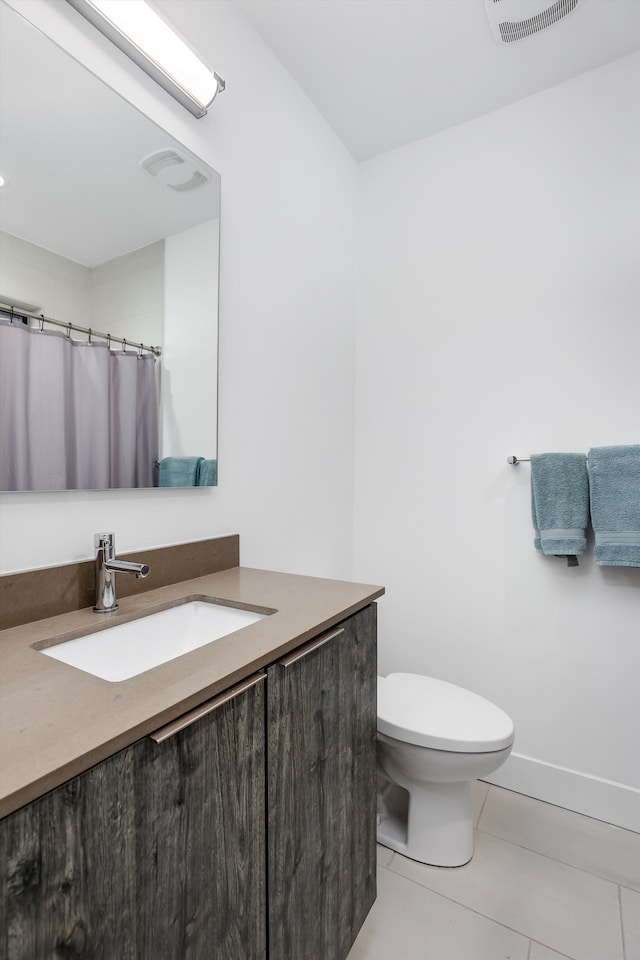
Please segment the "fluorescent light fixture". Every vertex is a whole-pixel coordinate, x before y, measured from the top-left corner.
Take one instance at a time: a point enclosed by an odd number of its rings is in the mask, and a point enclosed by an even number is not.
[[[225,89],[224,81],[202,61],[157,12],[144,0],[66,0],[70,4],[196,117],[203,117],[218,93]]]

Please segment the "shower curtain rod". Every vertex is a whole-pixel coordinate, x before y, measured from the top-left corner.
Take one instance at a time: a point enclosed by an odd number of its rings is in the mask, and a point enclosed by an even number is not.
[[[0,302],[0,311],[9,314],[11,322],[16,318],[28,318],[38,321],[42,325],[46,323],[61,327],[67,331],[67,337],[70,336],[71,331],[86,334],[90,343],[93,337],[107,340],[109,344],[115,342],[123,344],[123,353],[127,345],[141,351],[148,351],[156,357],[161,356],[161,348],[157,346],[151,346],[131,341],[106,333],[101,332],[70,323],[65,322],[28,311],[20,307]]]

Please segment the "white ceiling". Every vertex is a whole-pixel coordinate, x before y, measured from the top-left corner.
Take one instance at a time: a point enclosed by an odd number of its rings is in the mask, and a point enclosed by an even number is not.
[[[585,0],[559,23],[525,40],[507,44],[497,43],[491,31],[483,0],[233,0],[292,75],[357,160],[370,158],[492,111],[640,49],[640,0]]]
[[[0,229],[89,267],[93,267],[219,215],[219,176],[199,160],[195,165],[210,176],[210,181],[198,190],[183,192],[168,189],[159,175],[156,179],[142,170],[140,160],[157,150],[176,147],[188,163],[193,160],[188,151],[5,4],[0,3],[0,170],[8,182],[0,193]]]

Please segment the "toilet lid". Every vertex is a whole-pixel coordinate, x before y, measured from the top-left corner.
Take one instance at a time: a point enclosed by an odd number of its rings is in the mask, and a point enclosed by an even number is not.
[[[511,746],[514,736],[514,725],[509,716],[489,701],[470,691],[444,681],[416,674],[394,673],[385,678],[378,677],[378,731],[392,738],[416,745],[455,752],[479,753],[496,751]]]

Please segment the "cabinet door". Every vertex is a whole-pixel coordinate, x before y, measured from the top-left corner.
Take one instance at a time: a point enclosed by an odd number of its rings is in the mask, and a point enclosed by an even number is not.
[[[134,751],[131,747],[0,821],[0,957],[4,960],[58,960],[62,958],[88,958],[136,960],[135,926],[136,922],[134,823]]]
[[[376,840],[376,608],[372,605],[343,623],[335,630],[271,667],[268,672],[267,726],[269,952],[270,960],[344,960],[375,898]]]
[[[143,741],[137,758],[136,835],[136,864],[138,897],[147,907],[140,915],[138,927],[139,960],[262,960],[266,957],[265,814],[264,674],[245,692],[235,694],[232,690],[158,733],[158,745],[149,739]],[[197,719],[203,711],[212,711]]]
[[[262,960],[266,955],[265,907],[264,754],[264,683],[259,682],[229,699],[218,698],[185,719],[187,726],[158,731],[157,741],[144,739],[0,822],[0,854],[2,861],[0,958],[8,960],[59,960],[64,957],[112,960]]]

